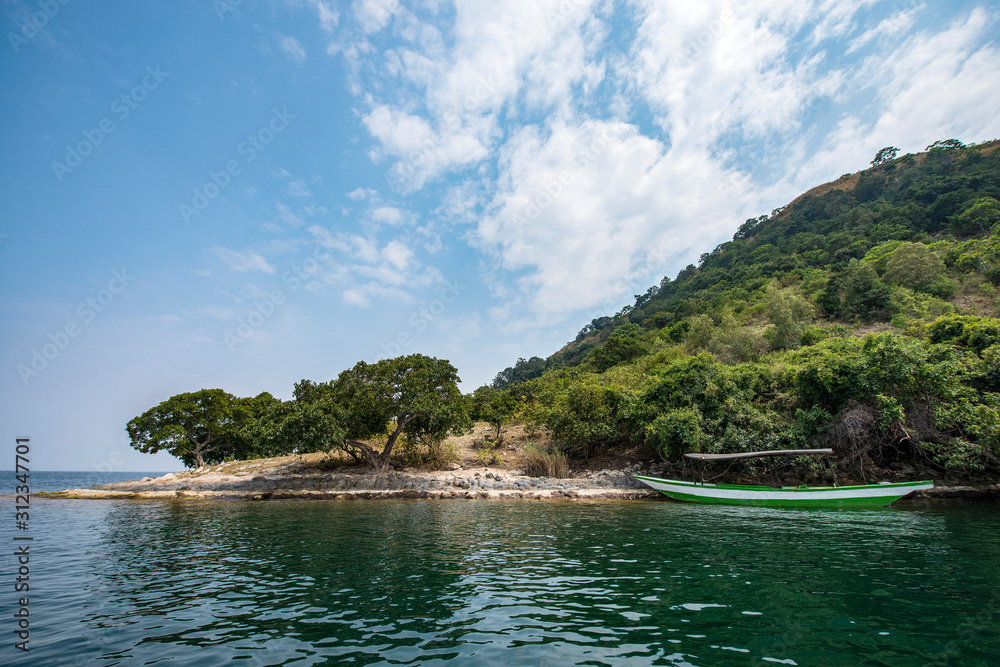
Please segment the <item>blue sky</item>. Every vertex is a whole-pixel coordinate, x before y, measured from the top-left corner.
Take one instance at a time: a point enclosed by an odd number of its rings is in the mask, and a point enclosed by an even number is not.
[[[1,0],[4,40],[0,47],[0,276],[2,441],[31,436],[35,469],[177,470],[176,459],[133,452],[124,434],[125,422],[175,393],[218,387],[242,396],[266,391],[285,399],[302,377],[324,382],[358,362],[417,352],[452,360],[469,392],[519,358],[553,353],[594,317],[614,313],[640,293],[727,239],[746,218],[770,211],[814,186],[865,167],[884,145],[915,153],[937,139],[988,140],[1000,135],[998,3],[855,0],[668,1],[664,0],[510,0],[502,3],[432,0],[272,0],[162,1]]]

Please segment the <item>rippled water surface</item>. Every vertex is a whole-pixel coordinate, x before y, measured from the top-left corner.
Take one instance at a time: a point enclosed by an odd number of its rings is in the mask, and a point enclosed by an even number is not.
[[[31,653],[14,652],[9,612],[0,654],[2,664],[201,665],[306,665],[335,664],[672,665],[997,665],[1000,643],[1000,506],[987,504],[881,511],[803,511],[693,506],[669,502],[339,501],[329,502],[89,501],[32,499]],[[1,608],[13,608],[14,561],[4,558]],[[13,521],[11,498],[5,498],[4,515]],[[11,531],[5,526],[0,538],[11,545]]]

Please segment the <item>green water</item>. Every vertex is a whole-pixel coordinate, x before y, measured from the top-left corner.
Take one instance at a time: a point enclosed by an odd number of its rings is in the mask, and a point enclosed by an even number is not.
[[[435,664],[570,665],[923,665],[997,665],[1000,661],[1000,509],[993,503],[881,511],[805,511],[697,506],[668,502],[394,501],[320,502],[174,502],[38,501],[33,508],[32,649],[28,657],[13,650],[9,625],[0,653],[2,664],[201,665]],[[16,597],[3,582],[1,603],[8,609]],[[4,563],[3,581],[13,581],[9,560]]]

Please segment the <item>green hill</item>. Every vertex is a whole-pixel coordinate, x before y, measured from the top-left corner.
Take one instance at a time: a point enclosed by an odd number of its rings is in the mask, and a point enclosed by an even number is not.
[[[887,160],[883,150],[871,168],[813,189],[782,208],[746,221],[733,236],[671,279],[665,278],[614,315],[595,319],[571,342],[548,358],[523,359],[498,374],[491,387],[480,388],[473,412],[505,394],[520,400],[519,417],[551,434],[553,444],[572,454],[586,455],[639,446],[674,461],[687,451],[725,452],[833,445],[844,464],[854,465],[862,478],[866,467],[922,462],[942,470],[995,468],[1000,447],[1000,324],[996,291],[1000,278],[1000,141],[968,146],[951,140],[932,144],[926,152]]]

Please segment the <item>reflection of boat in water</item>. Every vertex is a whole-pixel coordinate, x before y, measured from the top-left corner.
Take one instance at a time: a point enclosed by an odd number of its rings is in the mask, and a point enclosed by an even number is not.
[[[729,484],[714,484],[701,481],[678,481],[638,475],[634,477],[671,498],[682,501],[709,504],[746,505],[770,507],[831,507],[844,506],[859,507],[885,506],[914,491],[933,488],[933,482],[925,481],[838,486],[834,472],[834,486],[811,487],[807,486],[768,486]],[[730,461],[757,457],[819,455],[827,456],[832,453],[832,449],[810,449],[806,450],[783,450],[729,454],[711,454],[689,453],[684,456],[699,461]]]

